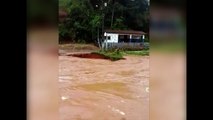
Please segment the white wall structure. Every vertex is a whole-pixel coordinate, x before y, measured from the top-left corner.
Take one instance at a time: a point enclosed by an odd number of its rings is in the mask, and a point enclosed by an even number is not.
[[[107,33],[103,34],[106,36],[106,41],[109,43],[118,43],[118,36],[120,35],[113,33]]]
[[[144,34],[142,39],[145,39],[145,35]]]

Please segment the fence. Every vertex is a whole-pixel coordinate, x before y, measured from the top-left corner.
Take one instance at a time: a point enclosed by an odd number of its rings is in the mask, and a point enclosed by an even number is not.
[[[112,49],[123,49],[132,50],[136,50],[149,49],[149,45],[146,43],[147,44],[143,43],[145,44],[141,43],[103,43],[102,46],[105,50]]]

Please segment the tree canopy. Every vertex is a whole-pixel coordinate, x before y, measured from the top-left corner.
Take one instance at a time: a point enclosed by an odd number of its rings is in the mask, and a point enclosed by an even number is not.
[[[95,42],[93,41],[97,39],[98,34],[102,32],[102,28],[104,25],[104,29],[112,29],[127,30],[129,29],[134,30],[138,30],[146,32],[150,31],[149,30],[149,8],[148,1],[146,0],[59,0],[59,9],[66,11],[68,15],[64,21],[59,23],[59,34],[60,40],[72,40],[75,42]],[[107,7],[105,4],[103,3],[107,3]]]

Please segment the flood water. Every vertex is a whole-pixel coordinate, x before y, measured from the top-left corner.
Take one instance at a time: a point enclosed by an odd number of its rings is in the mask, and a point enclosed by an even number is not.
[[[149,56],[125,56],[126,59],[124,60],[113,61],[101,59],[86,59],[69,56],[59,56],[59,84],[61,97],[60,108],[60,119],[63,120],[149,120]]]

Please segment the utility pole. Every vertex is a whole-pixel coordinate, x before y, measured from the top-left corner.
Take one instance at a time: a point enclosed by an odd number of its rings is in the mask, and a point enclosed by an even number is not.
[[[101,39],[101,43],[102,45],[101,46],[103,50],[103,44],[102,44],[104,41],[104,20],[105,18],[104,7],[107,7],[107,2],[105,2],[102,0],[101,0],[100,11],[101,9],[102,23],[102,31],[100,32],[102,32],[101,36],[102,34]],[[98,7],[98,5],[95,6]],[[98,32],[99,34],[99,31]],[[98,37],[98,39],[99,39],[99,38]]]
[[[104,17],[105,17],[102,9],[102,42],[104,42]]]

